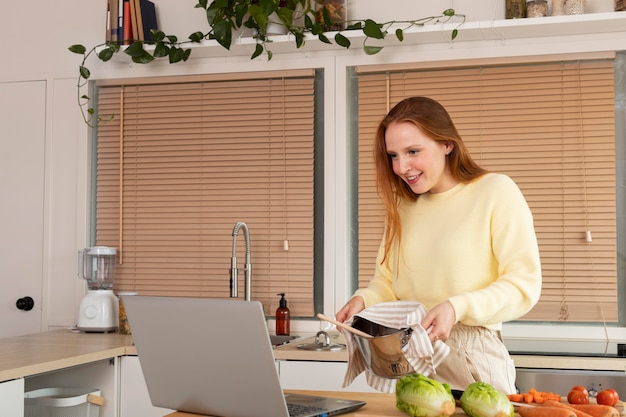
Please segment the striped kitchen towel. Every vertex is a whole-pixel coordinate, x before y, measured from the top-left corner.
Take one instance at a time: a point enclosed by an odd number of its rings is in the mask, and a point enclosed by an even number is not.
[[[445,343],[439,340],[432,343],[429,338],[427,331],[420,325],[427,311],[423,304],[410,301],[394,301],[374,305],[362,311],[345,323],[351,325],[354,317],[361,317],[375,323],[388,327],[399,329],[413,328],[413,331],[409,340],[402,349],[403,354],[416,373],[428,376],[436,373],[436,368],[445,358],[451,350]],[[378,391],[391,393],[395,392],[395,386],[397,379],[378,376],[369,368],[359,348],[352,333],[338,328],[344,336],[349,355],[348,362],[348,367],[343,384],[344,388],[351,384],[358,375],[365,371],[367,384]]]

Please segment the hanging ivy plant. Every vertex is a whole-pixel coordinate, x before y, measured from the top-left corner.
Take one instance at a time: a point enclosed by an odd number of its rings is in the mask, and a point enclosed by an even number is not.
[[[91,75],[86,63],[92,55],[105,62],[111,60],[114,55],[122,51],[135,63],[148,64],[158,58],[167,58],[170,64],[187,61],[193,51],[187,46],[207,40],[214,40],[225,49],[230,50],[234,34],[245,27],[252,30],[256,45],[250,59],[254,59],[265,53],[268,60],[272,60],[271,41],[267,26],[271,23],[270,16],[275,14],[288,33],[294,37],[296,48],[304,46],[307,35],[312,35],[325,44],[334,43],[327,37],[332,34],[335,44],[345,48],[351,48],[351,41],[344,33],[348,31],[362,31],[364,36],[362,47],[365,54],[372,55],[379,53],[384,47],[371,44],[371,40],[384,40],[391,30],[398,41],[403,42],[405,31],[414,27],[421,27],[428,23],[447,23],[456,18],[457,25],[451,32],[450,37],[452,41],[458,36],[458,29],[465,21],[465,16],[458,14],[452,9],[447,9],[437,16],[431,16],[414,20],[378,22],[373,19],[350,20],[341,23],[345,29],[333,32],[325,32],[324,28],[331,27],[336,23],[327,8],[315,9],[313,0],[212,0],[199,0],[195,7],[204,9],[209,27],[207,32],[197,31],[190,34],[186,40],[181,41],[175,36],[166,34],[159,30],[150,30],[150,40],[141,41],[131,39],[120,42],[128,44],[122,46],[117,42],[106,42],[88,49],[80,44],[71,45],[68,50],[82,56],[77,84],[79,105],[85,121],[89,126],[96,126],[102,119],[97,116],[94,108],[90,106],[90,97],[82,93],[86,86]]]

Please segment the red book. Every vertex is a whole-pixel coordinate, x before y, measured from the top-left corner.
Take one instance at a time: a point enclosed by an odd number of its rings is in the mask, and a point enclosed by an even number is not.
[[[132,27],[131,20],[130,5],[129,0],[124,0],[123,7],[123,40],[124,40],[123,44],[126,45],[130,44],[130,40],[132,39]]]

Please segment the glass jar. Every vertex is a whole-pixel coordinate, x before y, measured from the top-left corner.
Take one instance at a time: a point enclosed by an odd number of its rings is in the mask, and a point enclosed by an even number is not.
[[[548,15],[548,5],[547,0],[530,0],[526,2],[526,17],[531,18],[540,17],[544,17]]]
[[[565,0],[565,14],[570,15],[584,14],[585,12],[585,0]]]
[[[339,31],[346,28],[347,20],[347,9],[346,0],[316,0],[316,22],[323,25],[324,31]],[[324,14],[325,9],[328,13],[329,21],[325,23]]]
[[[118,292],[119,302],[119,333],[129,335],[131,334],[130,326],[127,317],[125,307],[122,300],[121,296],[133,296],[138,294],[135,292]]]
[[[552,0],[552,10],[551,15],[554,16],[560,16],[565,14],[564,6],[565,0]]]
[[[526,0],[506,0],[506,6],[505,15],[506,19],[525,18],[526,16]]]

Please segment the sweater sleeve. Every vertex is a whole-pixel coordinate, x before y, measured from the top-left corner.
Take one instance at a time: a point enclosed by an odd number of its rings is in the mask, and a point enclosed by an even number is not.
[[[540,258],[531,211],[520,189],[508,176],[498,175],[496,180],[490,182],[491,189],[488,194],[484,193],[482,197],[492,199],[491,226],[492,248],[498,267],[498,276],[493,283],[481,289],[452,296],[449,300],[455,309],[457,320],[468,325],[480,325],[488,327],[500,326],[500,323],[516,319],[527,313],[537,302],[540,296],[542,283]]]
[[[384,244],[381,243],[376,260],[376,265],[374,275],[370,281],[367,288],[363,288],[356,291],[354,295],[361,296],[364,300],[365,306],[366,308],[379,303],[399,300],[392,288],[392,281],[393,273],[389,267],[388,263],[388,259],[393,259],[395,255],[392,250],[390,252],[386,262],[382,263],[381,262],[384,250]]]

